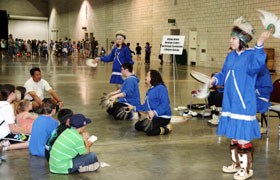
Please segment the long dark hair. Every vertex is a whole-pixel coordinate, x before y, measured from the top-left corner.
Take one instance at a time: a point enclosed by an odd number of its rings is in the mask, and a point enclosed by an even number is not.
[[[16,89],[17,90],[21,93],[21,100],[23,100],[26,92],[26,88],[22,86],[17,86]]]
[[[153,87],[154,86],[161,84],[165,85],[162,79],[161,75],[158,71],[154,70],[150,70],[150,75],[151,79],[150,83]]]
[[[240,34],[244,36],[248,41],[249,42],[254,38],[247,33],[239,28],[235,26],[234,26],[232,30],[232,32],[237,32],[235,33]],[[246,48],[248,48],[248,45],[240,39],[239,40],[239,49],[238,47],[239,51],[240,51]]]
[[[127,46],[123,41],[122,45],[122,49],[124,46]],[[119,44],[116,43],[116,46],[119,47]]]
[[[4,84],[6,85],[2,85],[0,91],[0,100],[2,101],[6,101],[11,93],[15,92],[15,86],[10,84]]]

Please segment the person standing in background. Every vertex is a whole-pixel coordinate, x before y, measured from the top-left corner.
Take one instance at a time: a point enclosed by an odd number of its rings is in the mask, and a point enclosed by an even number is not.
[[[150,42],[147,42],[145,48],[145,54],[146,52],[145,57],[145,64],[150,64],[151,49],[152,48],[149,43]]]

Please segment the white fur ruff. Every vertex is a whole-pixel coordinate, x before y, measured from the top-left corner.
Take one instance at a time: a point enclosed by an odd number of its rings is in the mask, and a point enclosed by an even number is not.
[[[120,30],[115,33],[116,37],[119,35],[123,36],[125,40],[126,36],[126,32],[122,30]]]
[[[258,9],[257,11],[261,13],[263,15],[261,16],[262,15],[259,16],[265,29],[268,30],[269,26],[272,25],[274,26],[275,30],[274,34],[272,31],[273,35],[273,37],[278,38],[280,39],[280,20],[275,14],[262,10]]]
[[[196,97],[200,99],[203,99],[209,96],[210,93],[209,88],[209,80],[207,84],[206,82],[200,90],[199,93],[197,93]]]

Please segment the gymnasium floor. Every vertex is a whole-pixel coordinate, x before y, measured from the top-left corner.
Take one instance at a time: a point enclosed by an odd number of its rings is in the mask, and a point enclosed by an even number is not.
[[[98,136],[98,140],[90,149],[97,154],[99,161],[107,163],[110,167],[99,168],[98,172],[68,175],[57,175],[49,173],[48,166],[44,158],[30,156],[28,150],[19,150],[6,152],[8,159],[0,165],[0,180],[25,179],[55,179],[62,180],[81,179],[85,180],[92,179],[104,179],[108,180],[117,179],[141,180],[148,179],[164,179],[213,180],[233,180],[233,174],[224,174],[221,169],[223,165],[231,164],[229,149],[229,140],[223,137],[219,137],[215,134],[217,127],[207,124],[207,118],[192,118],[183,123],[174,125],[172,134],[163,136],[149,137],[142,132],[134,131],[134,121],[114,121],[104,110],[99,107],[99,101],[103,92],[110,92],[115,90],[115,86],[108,84],[111,72],[111,64],[99,64],[97,68],[92,68],[85,66],[85,58],[51,58],[47,60],[43,58],[17,58],[13,59],[7,57],[0,59],[0,84],[8,83],[21,86],[30,77],[29,70],[33,67],[40,66],[42,73],[42,77],[48,81],[62,99],[66,108],[70,108],[76,113],[82,113],[93,120],[86,130],[91,134]],[[255,149],[253,169],[255,174],[252,179],[257,180],[263,179],[274,180],[280,179],[279,169],[280,165],[280,158],[278,138],[278,118],[272,118],[270,136],[268,140],[265,134],[260,140],[254,140]],[[190,77],[189,73],[192,69],[207,74],[219,71],[219,69],[178,65],[178,80],[176,80],[176,106],[181,105],[185,106],[190,103],[191,96],[190,92],[201,85]],[[140,88],[142,103],[147,89],[144,82],[146,72],[151,68],[160,71],[168,88],[171,105],[173,110],[173,68],[168,62],[161,66],[158,61],[152,61],[150,66],[136,64],[133,69],[140,80]],[[204,102],[195,98],[194,103]],[[274,81],[278,76],[272,76]]]

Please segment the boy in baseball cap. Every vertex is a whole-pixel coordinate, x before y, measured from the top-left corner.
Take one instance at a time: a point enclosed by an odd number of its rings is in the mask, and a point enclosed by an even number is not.
[[[77,171],[79,172],[83,172],[96,171],[100,167],[100,163],[98,161],[96,154],[92,152],[90,152],[90,148],[93,143],[88,141],[89,137],[90,137],[88,133],[84,132],[87,124],[91,123],[91,120],[87,118],[81,114],[74,114],[70,119],[70,127],[62,132],[55,142],[50,152],[49,166],[52,173],[64,174],[68,174],[73,173]]]

